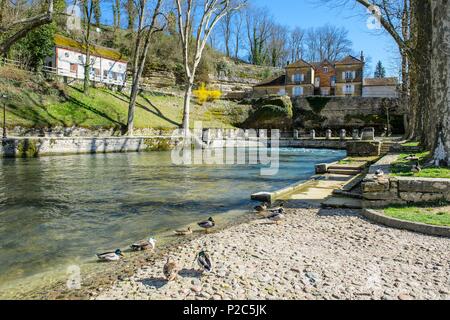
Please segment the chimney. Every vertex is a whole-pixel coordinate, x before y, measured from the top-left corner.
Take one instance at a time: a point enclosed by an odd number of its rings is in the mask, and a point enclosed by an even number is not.
[[[364,52],[362,51],[361,50],[361,55],[360,60],[363,62],[365,62]]]

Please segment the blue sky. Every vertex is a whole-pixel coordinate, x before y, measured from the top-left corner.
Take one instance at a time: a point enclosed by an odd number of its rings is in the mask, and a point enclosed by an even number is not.
[[[365,8],[358,4],[350,4],[344,7],[333,8],[329,5],[323,4],[322,0],[251,0],[255,5],[269,8],[277,22],[284,25],[292,27],[298,26],[304,29],[311,27],[317,27],[329,23],[341,27],[345,27],[349,32],[349,37],[353,44],[353,49],[357,52],[364,51],[366,56],[372,57],[372,70],[377,61],[381,60],[386,68],[387,76],[398,76],[398,71],[395,65],[395,61],[398,54],[395,43],[389,35],[382,31],[378,31],[370,30],[367,26],[367,20],[369,16],[366,12]]]

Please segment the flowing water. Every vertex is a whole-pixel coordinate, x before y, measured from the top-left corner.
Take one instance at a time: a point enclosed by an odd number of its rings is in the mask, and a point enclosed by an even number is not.
[[[228,220],[245,215],[254,203],[250,202],[250,195],[255,192],[276,190],[314,175],[314,164],[334,161],[345,157],[345,151],[300,149],[280,149],[280,170],[276,176],[260,176],[260,165],[206,165],[178,166],[172,165],[170,152],[163,152],[45,157],[34,159],[3,159],[0,165],[0,290],[6,287],[10,289],[33,276],[61,268],[74,263],[81,263],[94,260],[96,252],[125,247],[134,241],[152,235],[157,238],[174,229],[214,216],[224,223]]]

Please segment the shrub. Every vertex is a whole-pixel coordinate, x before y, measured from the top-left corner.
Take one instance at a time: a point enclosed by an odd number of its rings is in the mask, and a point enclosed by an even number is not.
[[[193,93],[196,98],[198,102],[198,103],[203,104],[208,101],[215,101],[221,98],[222,94],[221,91],[217,90],[209,90],[207,89],[205,84],[203,83],[200,87],[199,89],[193,91]]]

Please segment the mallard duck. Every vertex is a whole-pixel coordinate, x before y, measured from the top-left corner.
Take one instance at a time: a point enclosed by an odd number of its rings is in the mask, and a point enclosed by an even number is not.
[[[413,154],[409,155],[409,156],[405,158],[405,160],[410,161],[418,161],[419,159],[416,155]]]
[[[265,202],[262,204],[254,207],[254,210],[257,212],[262,212],[266,211],[268,207],[268,203],[266,202]]]
[[[199,227],[203,228],[207,231],[215,226],[215,222],[211,216],[207,221],[199,222],[198,225]]]
[[[279,206],[279,207],[269,209],[268,211],[272,213],[274,213],[279,212],[284,213],[284,203],[281,203]]]
[[[277,224],[279,224],[283,219],[284,221],[285,217],[283,213],[284,211],[285,210],[281,209],[277,212],[273,213],[267,217],[267,219],[276,223]]]
[[[411,171],[411,172],[415,173],[419,173],[423,170],[422,169],[420,165],[419,162],[417,162],[412,166]]]
[[[186,229],[178,230],[174,231],[176,235],[183,236],[189,235],[193,233],[193,231],[191,227],[189,227]]]
[[[156,246],[156,240],[152,238],[147,239],[149,240],[142,240],[138,242],[134,243],[130,246],[133,251],[142,251],[150,249],[154,250]]]
[[[173,260],[169,257],[168,256],[167,261],[163,268],[163,273],[167,281],[172,281],[176,279],[178,275],[178,267],[175,261],[171,261]]]
[[[384,175],[384,174],[383,170],[379,169],[375,172],[376,177],[383,177]]]
[[[196,259],[199,266],[203,273],[204,272],[211,272],[213,268],[212,263],[212,261],[209,254],[203,250],[198,254]]]
[[[120,260],[121,257],[123,257],[123,255],[120,249],[118,249],[114,252],[107,252],[99,254],[97,254],[98,259],[102,261],[116,261]]]

